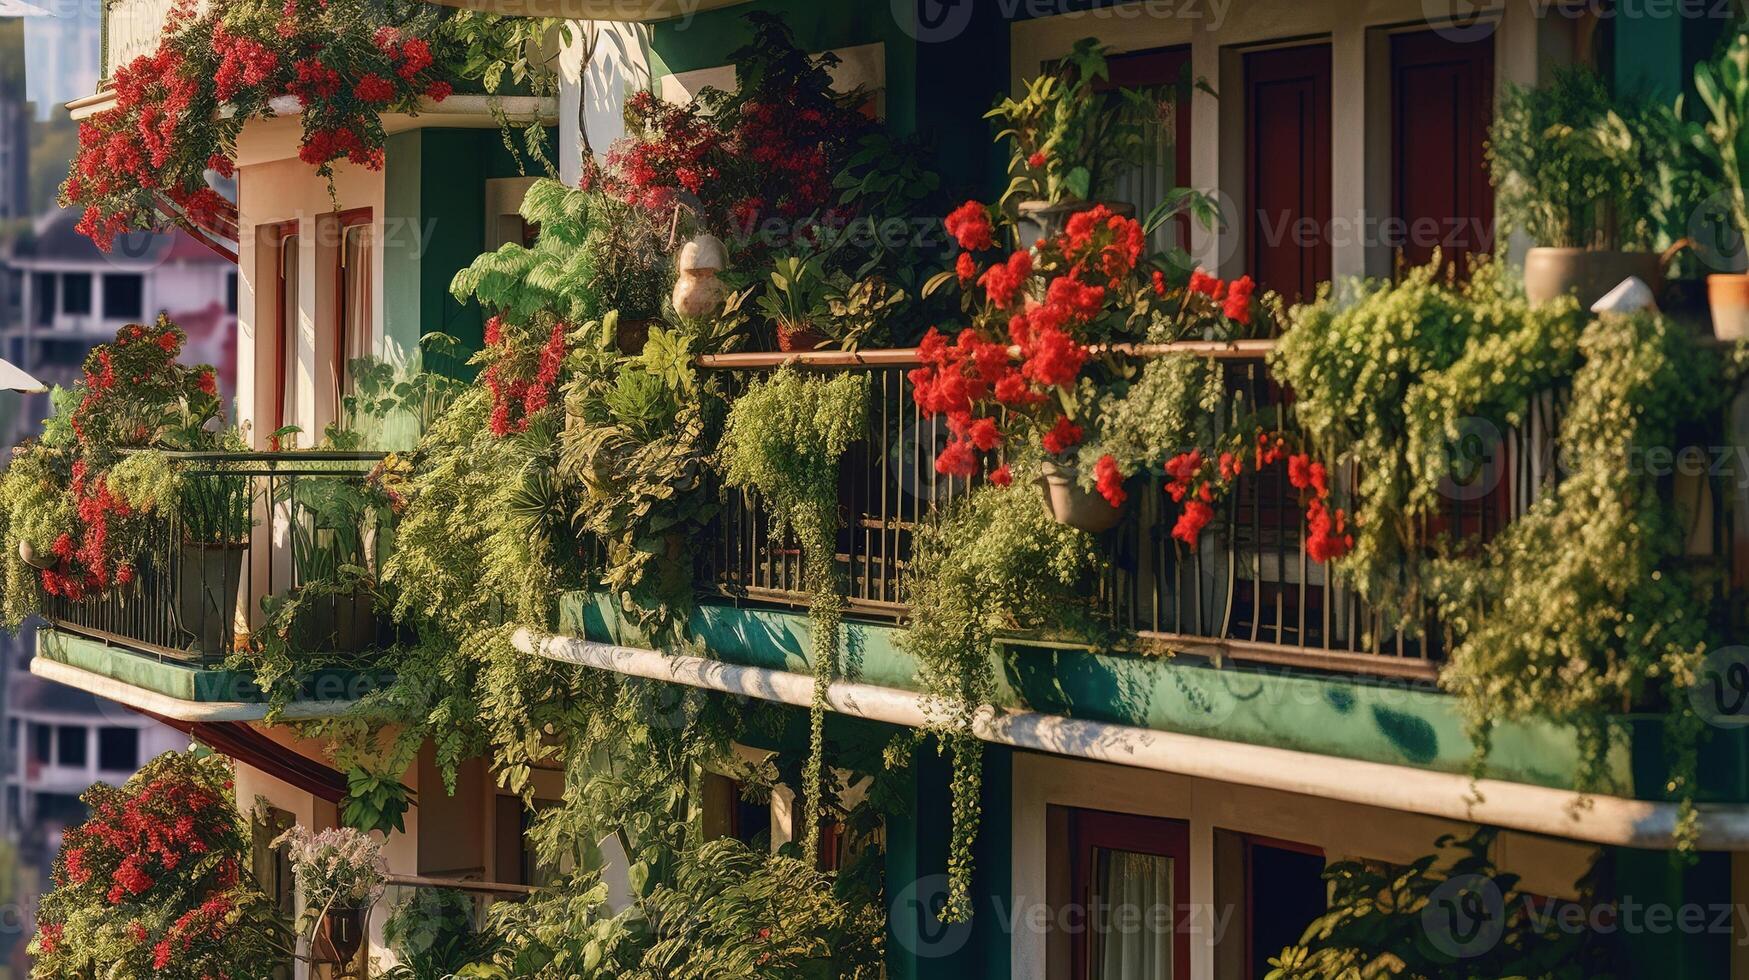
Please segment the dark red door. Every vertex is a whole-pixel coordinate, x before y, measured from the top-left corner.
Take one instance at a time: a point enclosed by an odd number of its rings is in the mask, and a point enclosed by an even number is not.
[[[1393,258],[1408,266],[1426,264],[1437,247],[1447,262],[1462,272],[1473,254],[1490,252],[1493,244],[1493,196],[1483,149],[1492,112],[1493,37],[1458,42],[1431,31],[1395,35],[1391,38],[1393,173]]]
[[[1249,53],[1245,57],[1247,199],[1250,216],[1247,241],[1248,268],[1259,285],[1279,292],[1290,301],[1313,297],[1318,284],[1331,278],[1331,55],[1329,45],[1308,45]]]
[[[1190,928],[1188,825],[1181,821],[1089,810],[1069,811],[1071,901],[1087,914],[1086,927],[1072,933],[1073,980],[1088,980],[1117,975],[1163,980],[1188,977]]]

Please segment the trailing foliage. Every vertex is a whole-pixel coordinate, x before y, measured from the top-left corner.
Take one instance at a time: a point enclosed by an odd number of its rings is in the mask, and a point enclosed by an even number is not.
[[[805,579],[809,586],[814,692],[810,715],[810,756],[803,782],[804,855],[817,854],[827,688],[838,672],[843,593],[837,572],[836,547],[838,531],[838,463],[851,444],[865,436],[868,414],[868,378],[845,372],[830,377],[808,376],[786,365],[768,379],[754,383],[736,399],[728,418],[720,454],[725,484],[756,491],[775,519],[774,534],[793,532],[802,549]]]
[[[1484,829],[1462,840],[1442,836],[1438,853],[1429,854],[1402,868],[1361,861],[1332,864],[1323,874],[1332,890],[1329,911],[1312,922],[1299,943],[1270,958],[1269,980],[1606,980],[1614,974],[1608,953],[1592,930],[1563,930],[1558,903],[1542,901],[1520,889],[1518,876],[1499,871],[1490,855],[1497,835]]]
[[[1038,631],[1098,642],[1108,630],[1091,605],[1091,581],[1103,564],[1092,535],[1053,521],[1041,508],[1035,487],[985,488],[975,491],[919,531],[910,586],[911,616],[902,643],[916,659],[931,721],[929,728],[954,755],[952,842],[949,855],[948,917],[969,918],[972,853],[980,818],[981,742],[971,729],[976,711],[994,700],[1000,637],[1020,631]]]
[[[1314,303],[1298,308],[1269,365],[1276,378],[1295,393],[1293,420],[1321,457],[1339,468],[1355,468],[1354,548],[1338,565],[1360,594],[1394,614],[1390,625],[1412,629],[1427,555],[1449,553],[1463,543],[1446,540],[1433,522],[1455,478],[1485,479],[1489,475],[1472,470],[1477,423],[1496,433],[1523,421],[1535,400],[1572,375],[1585,319],[1570,298],[1532,309],[1497,265],[1477,265],[1467,285],[1446,282],[1437,261],[1409,272],[1399,283],[1354,283],[1347,298],[1325,293]]]

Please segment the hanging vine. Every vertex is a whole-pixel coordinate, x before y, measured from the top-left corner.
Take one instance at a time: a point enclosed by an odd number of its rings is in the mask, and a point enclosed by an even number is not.
[[[845,452],[867,429],[868,377],[842,372],[832,377],[808,376],[787,365],[765,380],[756,382],[736,400],[730,412],[719,454],[726,486],[756,490],[773,515],[776,536],[791,530],[800,544],[809,592],[814,691],[810,712],[810,752],[803,777],[804,851],[811,857],[818,853],[827,688],[838,672],[844,600],[835,557],[838,529],[838,462]]]

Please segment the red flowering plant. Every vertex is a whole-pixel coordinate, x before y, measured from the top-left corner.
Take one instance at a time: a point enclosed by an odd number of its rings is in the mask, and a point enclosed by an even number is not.
[[[600,178],[603,190],[642,209],[666,230],[679,203],[700,227],[741,245],[760,259],[774,249],[794,245],[811,247],[845,225],[852,215],[835,211],[839,198],[833,183],[864,137],[876,130],[874,121],[861,110],[866,94],[833,92],[831,72],[838,59],[832,54],[811,55],[797,45],[787,25],[776,14],[748,14],[751,43],[729,56],[736,65],[736,87],[731,93],[707,87],[691,102],[677,106],[647,92],[632,95],[624,107],[631,135],[612,146]],[[782,229],[767,227],[775,219]]]
[[[251,879],[249,835],[235,805],[227,762],[220,757],[170,752],[150,762],[120,788],[99,784],[84,795],[90,818],[66,832],[51,872],[52,888],[38,908],[38,929],[30,944],[33,979],[96,976],[152,976],[177,980],[218,977],[265,977],[293,954],[289,924]]]
[[[486,364],[479,379],[492,398],[488,425],[493,435],[502,438],[527,431],[532,422],[550,409],[558,407],[562,399],[555,399],[566,354],[567,325],[549,316],[539,317],[529,324],[519,325],[498,314],[488,319],[485,329],[485,347],[475,360]]]
[[[237,136],[249,120],[272,117],[291,105],[301,107],[302,135],[298,157],[329,179],[342,160],[379,171],[383,165],[383,112],[416,112],[425,99],[440,101],[450,95],[454,45],[445,41],[437,14],[428,5],[397,0],[368,6],[312,0],[215,0],[204,5],[178,0],[167,17],[158,49],[117,68],[113,80],[114,106],[81,123],[76,154],[61,190],[61,205],[84,210],[79,228],[105,250],[117,235],[131,229],[158,229],[181,220],[209,228],[231,205],[214,188],[209,175],[232,176]]]
[[[1322,564],[1345,556],[1354,546],[1347,509],[1335,503],[1330,471],[1286,433],[1263,429],[1240,429],[1229,435],[1213,453],[1196,448],[1176,454],[1166,462],[1166,492],[1181,508],[1170,535],[1193,551],[1218,507],[1244,473],[1260,474],[1272,467],[1284,466],[1287,483],[1298,495],[1306,516],[1306,556]],[[1254,443],[1246,445],[1246,432],[1255,432]]]
[[[131,584],[136,574],[136,557],[158,519],[131,503],[112,485],[111,476],[129,452],[156,447],[195,449],[217,447],[216,436],[207,430],[223,415],[214,369],[209,365],[186,366],[177,361],[187,339],[183,331],[163,315],[152,325],[130,324],[119,329],[115,341],[92,348],[72,392],[76,400],[69,419],[73,440],[67,489],[74,515],[73,528],[51,544],[52,564],[40,571],[43,592],[76,601],[95,591]]]
[[[1213,303],[1207,294],[1170,283],[1167,270],[1145,256],[1147,236],[1142,223],[1098,205],[1070,216],[1063,231],[1028,250],[1000,251],[1010,231],[989,207],[971,200],[945,218],[946,229],[962,249],[952,271],[933,278],[926,292],[957,281],[968,322],[953,338],[931,328],[918,348],[922,366],[911,373],[914,400],[927,416],[944,415],[951,436],[935,463],[939,473],[969,477],[978,470],[978,454],[992,451],[1030,431],[1048,464],[1071,468],[1073,451],[1098,429],[1110,393],[1125,390],[1138,374],[1135,343],[1194,335],[1229,335],[1252,321],[1249,278],[1232,285],[1233,303]],[[1124,501],[1123,483],[1145,460],[1105,454],[1088,461],[1083,477],[1116,507]],[[989,474],[997,484],[1012,481],[1011,467],[1001,464]]]

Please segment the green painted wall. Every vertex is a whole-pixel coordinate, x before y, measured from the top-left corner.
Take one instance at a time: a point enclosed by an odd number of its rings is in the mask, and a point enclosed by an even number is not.
[[[386,170],[384,265],[385,335],[391,340],[391,351],[409,351],[425,333],[442,332],[458,337],[467,351],[477,350],[483,343],[484,315],[476,303],[460,304],[448,292],[452,277],[485,250],[485,180],[539,173],[538,164],[525,160],[522,169],[504,145],[499,129],[419,128],[389,137]],[[557,160],[557,132],[548,130],[548,155]],[[459,364],[443,366],[459,373],[464,369]]]
[[[114,646],[86,637],[46,627],[39,629],[36,655],[123,683],[137,689],[193,703],[239,702],[256,704],[267,700],[249,672],[207,668],[166,660],[153,655]],[[300,700],[353,701],[388,682],[389,678],[336,668],[313,671],[303,684]]]
[[[995,660],[1000,704],[1053,714],[1460,774],[1468,774],[1473,752],[1456,699],[1425,686],[1374,682],[1359,678],[1229,666],[1221,669],[1192,659],[1013,647]],[[691,625],[712,656],[728,662],[807,673],[810,644],[807,616],[791,612],[712,605],[698,608]],[[1572,788],[1582,759],[1575,734],[1552,724],[1498,725],[1483,769],[1486,776],[1558,788]],[[1658,718],[1626,718],[1608,764],[1609,793],[1656,798],[1664,795],[1664,757]],[[914,660],[899,646],[899,630],[880,624],[854,622],[846,624],[846,658],[857,665],[852,680],[880,686],[918,691]],[[1749,800],[1741,736],[1719,732],[1702,752],[1703,796],[1710,799]],[[643,641],[620,621],[609,603],[574,594],[561,607],[562,630],[637,646]]]

